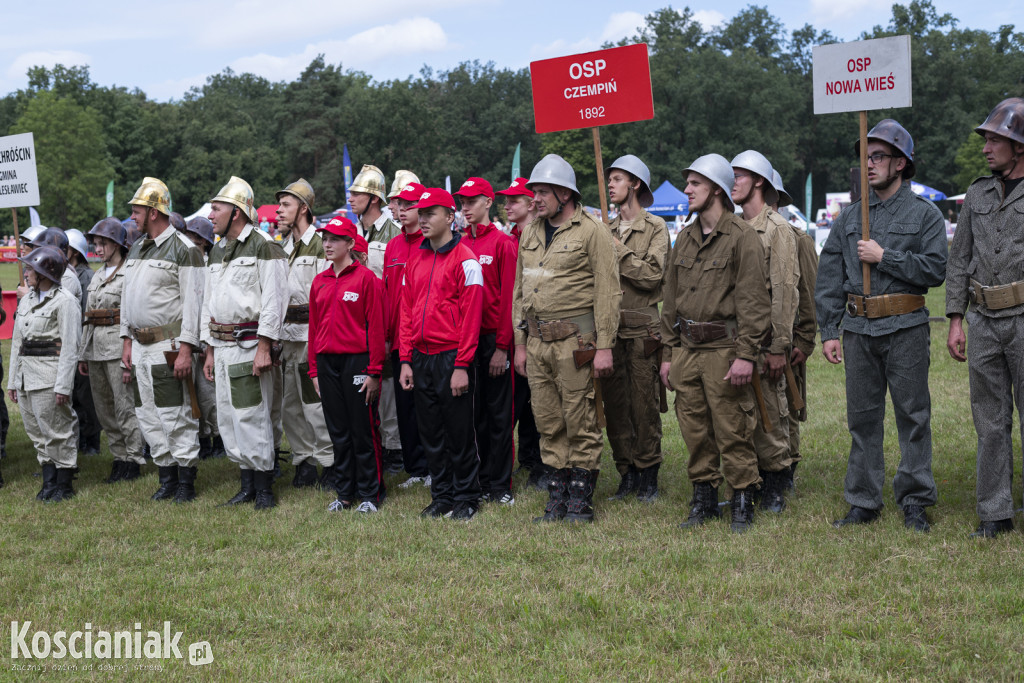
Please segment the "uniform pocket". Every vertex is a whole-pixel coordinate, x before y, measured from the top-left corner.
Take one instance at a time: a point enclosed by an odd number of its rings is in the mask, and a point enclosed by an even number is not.
[[[248,288],[255,286],[257,278],[256,257],[239,257],[231,261],[227,266],[229,270],[229,278],[232,283],[244,288]]]
[[[298,364],[298,370],[300,374],[301,382],[301,399],[304,404],[315,404],[321,402],[320,396],[317,393],[312,378],[308,376],[309,362],[303,362]]]
[[[244,409],[258,406],[262,401],[262,395],[259,377],[253,375],[253,362],[244,362],[227,366],[230,386],[232,406],[236,409]]]
[[[152,365],[150,370],[153,383],[154,402],[156,407],[163,408],[179,407],[184,405],[184,390],[181,381],[174,377],[174,371],[164,364]]]
[[[586,254],[582,240],[568,240],[557,246],[555,251],[556,257],[556,263],[558,267],[571,270],[577,268],[586,258]]]

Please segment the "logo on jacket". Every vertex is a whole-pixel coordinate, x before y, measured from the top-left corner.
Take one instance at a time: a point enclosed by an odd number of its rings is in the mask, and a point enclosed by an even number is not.
[[[346,291],[343,296],[343,301],[351,301],[353,302],[358,301],[359,295],[357,292]]]
[[[480,256],[478,260],[481,265],[490,265],[493,261],[493,257],[488,255],[483,255],[485,256]]]

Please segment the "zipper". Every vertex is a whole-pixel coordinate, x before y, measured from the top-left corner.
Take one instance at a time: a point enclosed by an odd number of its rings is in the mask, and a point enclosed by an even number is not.
[[[428,286],[426,296],[424,303],[423,312],[421,322],[421,342],[423,343],[426,353],[429,353],[429,348],[427,345],[425,338],[425,321],[427,309],[429,305],[431,288],[432,288],[432,280],[437,258],[437,252],[434,250],[432,264],[429,278],[428,279]]]

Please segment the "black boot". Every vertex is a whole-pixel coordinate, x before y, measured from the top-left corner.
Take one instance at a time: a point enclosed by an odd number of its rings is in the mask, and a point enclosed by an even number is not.
[[[718,506],[718,494],[717,489],[710,482],[694,483],[694,490],[689,515],[686,521],[680,524],[680,528],[695,528],[702,525],[710,518],[721,518],[721,512]]]
[[[568,489],[569,499],[566,505],[566,513],[565,520],[572,522],[594,522],[593,495],[599,470],[588,470],[581,468],[572,468]]]
[[[275,454],[273,470],[272,469],[274,481],[275,480],[283,476],[282,464],[282,455],[288,453],[283,451],[279,448],[275,448]]]
[[[529,472],[526,483],[526,488],[531,489],[546,490],[546,486],[543,485],[542,481],[546,473],[546,466],[540,463],[537,463],[528,468]]]
[[[111,472],[107,479],[103,482],[107,484],[112,484],[122,480],[124,475],[123,461],[117,460],[113,460]]]
[[[72,484],[75,473],[75,468],[58,468],[56,471],[56,488],[53,494],[49,498],[46,502],[59,502],[69,500],[75,496],[75,492]]]
[[[565,518],[568,499],[569,469],[565,468],[550,471],[548,485],[549,499],[546,505],[544,515],[534,518],[533,522],[547,522],[560,521]]]
[[[174,502],[179,504],[193,501],[196,497],[195,486],[195,482],[198,468],[195,466],[188,467],[178,466],[178,484],[174,498]]]
[[[333,465],[323,467],[318,481],[316,485],[318,489],[332,493],[336,492],[336,486],[338,479],[337,471],[334,465]]]
[[[198,457],[202,460],[208,459],[211,455],[212,447],[212,438],[208,437],[204,438],[200,436],[199,441],[199,448]]]
[[[785,475],[783,486],[784,493],[788,491],[792,491],[795,492],[795,473],[799,461],[797,461],[792,463],[788,469],[784,471]]]
[[[657,499],[658,493],[658,472],[660,468],[660,462],[639,471],[639,480],[637,488],[637,499],[642,502],[647,503],[652,503]]]
[[[608,500],[620,500],[633,493],[637,490],[639,483],[639,472],[635,466],[629,465],[627,471],[622,475],[620,484],[617,490]]]
[[[256,494],[254,482],[254,470],[242,468],[240,474],[240,490],[230,499],[222,505],[238,505],[255,501]]]
[[[317,483],[317,468],[315,462],[307,459],[295,466],[295,474],[293,479],[292,486],[296,488],[314,487]]]
[[[272,487],[274,480],[274,474],[272,469],[268,471],[257,471],[253,472],[255,491],[254,509],[260,510],[272,508],[276,506],[276,501],[273,492]]]
[[[36,496],[36,500],[41,501],[46,501],[53,495],[57,487],[56,483],[57,479],[57,470],[56,465],[50,463],[42,465],[42,474],[43,484],[41,489]]]
[[[130,481],[139,478],[141,475],[140,465],[138,463],[131,461],[126,461],[122,463],[122,468],[121,481]]]
[[[731,502],[732,519],[731,524],[731,530],[735,533],[743,533],[751,527],[754,521],[754,505],[750,489],[746,489],[734,490]]]
[[[211,438],[211,447],[210,458],[216,458],[225,457],[226,453],[221,436],[219,434]]]
[[[785,510],[786,504],[784,493],[785,479],[787,470],[775,472],[765,472],[762,484],[762,490],[760,504],[761,509],[775,513],[780,513]]]
[[[178,465],[165,466],[158,467],[159,479],[159,488],[150,498],[155,501],[173,499],[177,491],[178,483]]]

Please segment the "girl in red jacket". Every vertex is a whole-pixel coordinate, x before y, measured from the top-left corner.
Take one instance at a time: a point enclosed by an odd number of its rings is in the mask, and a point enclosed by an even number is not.
[[[309,340],[309,374],[321,396],[326,424],[333,443],[335,462],[337,499],[328,508],[332,510],[347,509],[358,502],[357,510],[366,513],[376,512],[385,498],[377,406],[384,358],[385,306],[382,281],[353,256],[358,233],[355,224],[341,216],[321,228],[324,252],[331,267],[314,277],[310,293]]]

